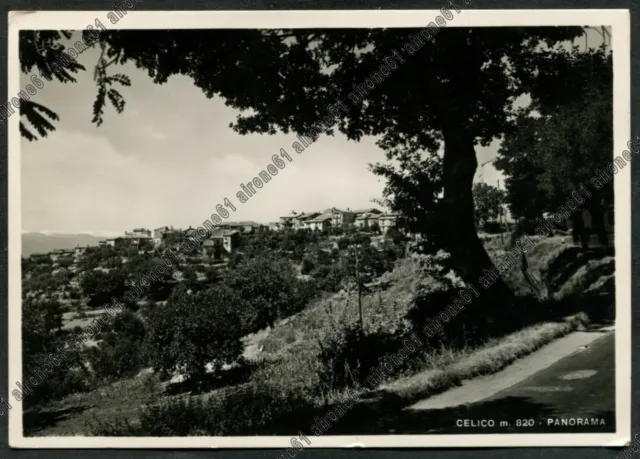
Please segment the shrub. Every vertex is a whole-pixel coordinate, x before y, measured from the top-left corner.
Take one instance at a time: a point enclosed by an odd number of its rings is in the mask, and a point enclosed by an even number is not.
[[[312,260],[308,258],[304,258],[302,262],[301,271],[302,274],[308,274],[313,270],[314,266],[314,264]]]
[[[99,380],[110,380],[133,376],[146,364],[142,350],[142,343],[146,332],[143,322],[134,314],[128,311],[124,311],[118,315],[108,329],[102,333],[103,341],[96,347],[88,351],[89,360],[95,376]]]
[[[344,250],[349,246],[349,242],[347,238],[345,237],[341,237],[337,242],[339,250]]]
[[[318,357],[321,367],[319,374],[320,380],[329,391],[353,386],[357,384],[364,385],[372,370],[379,364],[379,359],[386,354],[397,351],[398,342],[392,333],[381,330],[364,334],[359,324],[353,324],[340,328],[333,329],[325,338],[319,342],[320,350]]]
[[[441,251],[431,255],[424,255],[419,257],[421,267],[420,284],[411,308],[407,313],[406,318],[415,332],[424,334],[423,329],[429,320],[438,320],[440,313],[453,304],[454,299],[459,298],[460,291],[465,288],[465,284],[460,277],[453,272],[449,264],[449,255],[445,252]],[[441,331],[428,338],[429,346],[439,346],[443,344],[462,346],[469,342],[481,338],[478,334],[479,329],[487,318],[486,311],[492,309],[482,304],[486,301],[490,301],[485,294],[476,299],[472,294],[472,303],[464,306],[462,311],[458,311],[456,316],[449,321]]]

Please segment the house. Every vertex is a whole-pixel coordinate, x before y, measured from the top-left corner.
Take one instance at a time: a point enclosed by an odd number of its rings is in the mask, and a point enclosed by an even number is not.
[[[151,238],[152,236],[151,231],[143,228],[136,228],[131,232],[125,232],[125,237],[134,238],[138,238],[142,237]]]
[[[386,213],[381,215],[378,219],[378,223],[380,227],[380,229],[383,234],[387,232],[391,228],[395,226],[397,218],[397,214],[390,213]]]
[[[332,214],[332,222],[331,222],[333,226],[341,226],[347,224],[354,223],[355,219],[355,213],[349,210],[344,211],[333,207],[334,208],[324,210],[324,214]]]
[[[355,213],[356,218],[363,215],[364,214],[369,214],[382,215],[383,213],[382,211],[376,208],[369,208],[367,209],[362,209],[353,211],[354,215]]]
[[[269,223],[268,227],[270,231],[279,231],[282,229],[281,224],[280,222],[273,222]]]
[[[293,229],[300,229],[307,228],[307,222],[317,217],[322,214],[319,212],[309,212],[307,213],[302,213],[295,216],[293,220]]]
[[[125,232],[125,238],[130,240],[132,245],[138,245],[142,242],[147,241],[152,241],[152,236],[151,231],[143,228],[136,228],[131,232]]]
[[[374,222],[379,224],[380,214],[382,213],[363,213],[356,217],[355,222],[355,226],[362,229],[366,228],[370,228]]]
[[[32,260],[37,261],[43,261],[46,259],[50,259],[50,255],[48,254],[41,254],[33,253],[35,254],[31,254],[29,258]]]
[[[244,234],[257,234],[268,229],[265,225],[252,221],[244,221],[240,222],[230,222],[217,226],[220,228],[237,231]]]
[[[230,254],[237,248],[239,241],[239,232],[235,230],[229,230],[218,228],[212,232],[211,237],[202,243],[202,257],[209,257],[220,258],[223,253]]]
[[[294,220],[296,216],[297,215],[290,215],[292,216],[288,216],[280,217],[280,228],[283,229],[289,229],[293,228]]]
[[[106,245],[111,247],[115,247],[116,240],[115,238],[111,238],[106,240]]]
[[[332,225],[334,217],[334,213],[324,213],[320,215],[306,221],[306,228],[316,231],[327,231]]]
[[[162,226],[164,227],[157,228],[153,230],[152,237],[155,246],[157,246],[161,243],[165,236],[167,234],[173,230],[168,227],[169,226]]]
[[[153,230],[153,234],[152,235],[153,239],[162,239],[165,233],[167,233],[172,230],[167,226],[162,226],[164,227],[157,228]]]
[[[75,250],[63,249],[56,249],[51,251],[51,252],[48,257],[52,260],[50,261],[55,261],[59,259],[60,258],[70,258],[75,254]]]
[[[139,245],[142,243],[153,240],[151,236],[145,235],[141,235],[139,236],[134,236],[129,238],[131,242],[131,244],[135,245]]]
[[[184,239],[185,231],[171,227],[169,230],[162,233],[162,237],[161,240],[165,247],[175,246],[181,244]],[[156,241],[154,238],[154,244]]]

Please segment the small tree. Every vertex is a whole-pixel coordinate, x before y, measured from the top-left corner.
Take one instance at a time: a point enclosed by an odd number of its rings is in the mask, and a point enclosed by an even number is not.
[[[477,227],[484,225],[490,221],[495,221],[501,214],[503,201],[504,203],[505,193],[497,188],[482,182],[474,184],[473,190],[474,208],[474,217]]]
[[[185,373],[188,378],[195,382],[199,382],[206,372],[206,364],[212,364],[214,372],[220,370],[223,365],[235,362],[242,354],[243,346],[240,340],[243,334],[239,316],[237,312],[242,306],[237,295],[229,288],[223,285],[217,285],[212,288],[194,295],[189,294],[184,286],[178,287],[172,294],[167,303],[148,311],[148,331],[145,337],[145,346],[149,359],[155,370],[171,373],[177,370]]]
[[[242,321],[244,325],[245,332],[254,332],[266,327],[274,327],[276,319],[285,317],[302,309],[305,305],[299,296],[300,290],[300,282],[297,278],[297,273],[289,260],[284,259],[265,254],[261,254],[250,260],[242,261],[226,274],[224,283],[237,292],[242,303]]]
[[[110,302],[114,298],[118,299],[122,297],[126,291],[124,274],[119,271],[113,270],[107,273],[100,271],[89,271],[83,276],[80,284],[84,294],[88,296],[88,306],[93,307],[98,307]]]
[[[128,311],[124,311],[117,316],[110,325],[102,342],[96,347],[91,349],[88,353],[94,374],[99,380],[117,379],[134,376],[143,366],[145,362],[143,357],[142,344],[145,334],[145,326],[138,316]]]
[[[343,261],[343,269],[345,273],[345,280],[355,286],[358,296],[358,306],[362,331],[364,332],[364,323],[362,307],[362,297],[366,289],[365,285],[384,272],[387,266],[384,261],[383,256],[370,244],[355,244],[348,249],[347,256]]]

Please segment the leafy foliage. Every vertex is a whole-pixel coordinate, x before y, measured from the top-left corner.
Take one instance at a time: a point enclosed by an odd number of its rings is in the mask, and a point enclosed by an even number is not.
[[[514,216],[536,217],[545,212],[554,212],[571,198],[571,193],[583,184],[589,186],[595,171],[610,162],[613,145],[613,124],[612,107],[613,101],[612,56],[603,49],[586,52],[575,49],[570,52],[558,53],[548,56],[549,60],[534,91],[540,93],[528,109],[519,113],[513,130],[507,133],[499,151],[500,158],[494,164],[506,174],[507,200]],[[613,202],[613,184],[609,182],[600,189],[591,187],[594,203],[603,199],[608,203]],[[566,79],[558,81],[553,75],[561,70],[565,75]]]
[[[88,306],[93,307],[98,307],[111,302],[114,299],[118,299],[124,296],[126,289],[125,281],[126,277],[123,272],[116,270],[111,270],[107,272],[95,270],[84,273],[80,283],[83,293],[88,296]]]
[[[266,255],[261,255],[248,260],[240,261],[225,277],[223,283],[238,294],[242,301],[243,306],[240,310],[243,328],[247,332],[254,332],[267,327],[273,327],[277,319],[286,317],[304,308],[309,298],[310,292],[304,288],[305,282],[297,279],[295,269],[289,260]]]
[[[313,131],[328,113],[327,109],[338,100],[347,108],[326,132],[330,135],[338,130],[356,142],[366,135],[378,136],[378,143],[390,159],[401,162],[398,170],[375,166],[377,172],[389,178],[391,183],[386,196],[411,224],[423,231],[429,244],[449,250],[458,273],[473,283],[492,263],[477,236],[473,219],[472,181],[477,165],[474,145],[486,145],[509,130],[513,116],[512,101],[522,94],[543,95],[556,80],[568,81],[562,68],[549,70],[546,66],[556,51],[544,51],[558,42],[572,39],[584,33],[581,27],[497,27],[459,28],[440,28],[420,46],[411,43],[420,30],[393,28],[384,29],[204,30],[115,30],[100,32],[100,47],[110,62],[119,65],[129,62],[146,71],[156,84],[163,84],[173,75],[186,75],[209,98],[219,96],[240,113],[232,126],[239,134],[289,132],[313,136]],[[391,68],[388,78],[379,77],[375,90],[353,91],[378,73],[383,62]],[[511,302],[511,294],[502,280],[492,286],[495,296]],[[101,105],[94,109],[94,122],[101,122]],[[119,111],[123,107],[117,96],[112,100]],[[98,100],[105,98],[106,90],[100,87]],[[441,179],[436,179],[437,169],[441,167]]]
[[[32,30],[21,30],[19,36],[19,51],[21,71],[26,74],[31,73],[34,68],[38,70],[39,75],[48,81],[53,81],[54,78],[63,83],[76,83],[76,79],[73,75],[86,68],[66,54],[66,47],[59,41],[63,39],[69,39],[73,36],[70,31]],[[37,140],[38,136],[46,137],[48,133],[53,131],[56,127],[50,122],[59,120],[58,115],[47,107],[29,100],[21,99],[20,114],[37,130],[37,135],[30,131],[25,123],[20,122],[20,131],[22,136],[30,141]],[[44,84],[39,80],[40,85]]]
[[[440,159],[429,154],[418,152],[405,152],[387,156],[394,159],[394,163],[384,164],[379,163],[371,167],[374,173],[386,179],[386,185],[383,191],[384,203],[399,214],[397,222],[398,227],[417,234],[431,234],[433,225],[437,224],[435,219],[440,196],[443,190],[442,177],[442,164]]]
[[[475,217],[477,226],[483,225],[490,221],[495,220],[501,215],[505,192],[499,189],[483,182],[474,184],[473,193],[475,208]]]
[[[390,333],[382,331],[365,334],[359,326],[352,324],[331,330],[329,334],[319,343],[320,349],[318,353],[318,359],[321,365],[319,373],[320,380],[326,387],[328,391],[341,389],[358,385],[365,385],[366,380],[380,363],[379,358],[385,354],[396,351],[399,343],[398,337]]]
[[[141,319],[131,312],[125,311],[116,316],[109,328],[103,335],[103,341],[96,347],[90,349],[88,353],[89,360],[94,374],[98,380],[114,380],[134,376],[145,364],[142,352],[142,344],[145,334],[145,327]]]
[[[244,334],[237,311],[241,306],[240,298],[230,289],[220,284],[207,290],[194,295],[188,293],[184,287],[176,288],[165,305],[159,304],[148,312],[148,331],[145,337],[145,344],[150,361],[156,370],[172,373],[176,368],[184,371],[187,376],[197,381],[205,373],[206,365],[211,364],[214,372],[219,371],[223,365],[235,362],[241,356],[243,347],[240,339]]]

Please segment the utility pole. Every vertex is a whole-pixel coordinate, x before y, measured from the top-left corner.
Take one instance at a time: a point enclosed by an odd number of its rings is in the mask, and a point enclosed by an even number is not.
[[[504,239],[502,225],[502,200],[500,197],[499,206],[499,227],[501,238],[501,243],[504,247]],[[498,178],[497,182],[497,186],[499,192],[500,190],[500,181]]]
[[[357,250],[357,245],[354,246],[355,264],[355,273],[356,281],[358,292],[358,304],[360,320],[361,330],[364,335],[364,326],[362,306],[362,288],[360,280],[359,263],[358,255]]]

